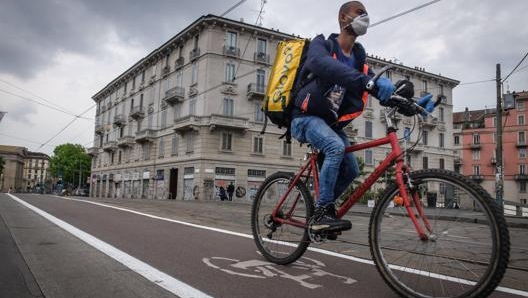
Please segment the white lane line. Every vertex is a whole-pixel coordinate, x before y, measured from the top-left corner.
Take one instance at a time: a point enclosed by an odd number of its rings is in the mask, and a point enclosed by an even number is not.
[[[38,214],[90,245],[154,283],[176,295],[183,298],[212,298],[212,297],[185,283],[176,279],[171,276],[124,252],[65,222],[42,210],[26,202],[11,194],[7,194],[14,200]]]
[[[57,198],[87,203],[123,211],[165,221],[171,222],[193,227],[222,233],[242,237],[253,239],[252,235],[216,228],[200,225],[153,215],[121,207],[119,207],[102,203],[79,199],[56,196]],[[345,259],[364,264],[374,265],[372,260],[360,258],[335,252],[326,250],[319,248],[309,247],[308,250],[326,255],[333,256],[338,258]],[[528,291],[524,291],[500,286],[495,290],[521,296],[528,297]],[[452,277],[446,276],[439,276],[436,278],[448,280]],[[397,267],[392,269],[398,269]],[[427,273],[430,275],[433,273]],[[294,245],[289,243],[288,243],[290,245]]]

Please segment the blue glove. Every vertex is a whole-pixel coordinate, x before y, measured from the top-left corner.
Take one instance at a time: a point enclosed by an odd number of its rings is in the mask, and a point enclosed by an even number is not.
[[[435,107],[432,99],[433,95],[430,93],[427,94],[419,99],[418,98],[417,104],[423,108],[429,113],[431,113],[433,112]],[[427,114],[426,113],[422,111],[421,113],[423,116],[427,116]]]
[[[383,104],[388,102],[391,96],[395,89],[394,85],[392,83],[389,79],[383,77],[379,77],[376,82],[376,86],[378,89],[378,95],[377,97],[380,101]]]

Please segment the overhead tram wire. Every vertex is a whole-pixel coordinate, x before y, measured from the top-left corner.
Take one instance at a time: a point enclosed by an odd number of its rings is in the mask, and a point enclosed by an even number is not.
[[[501,84],[505,82],[515,71],[522,63],[526,58],[528,55],[528,51],[525,55],[516,66],[501,82]]]
[[[417,6],[413,8],[397,14],[395,15],[369,25],[369,28],[371,28],[380,24],[387,22],[391,20],[420,9],[438,2],[443,1],[441,0],[434,0],[421,5]]]
[[[231,7],[219,16],[222,17],[223,17],[239,6],[247,0],[242,0],[240,1]]]

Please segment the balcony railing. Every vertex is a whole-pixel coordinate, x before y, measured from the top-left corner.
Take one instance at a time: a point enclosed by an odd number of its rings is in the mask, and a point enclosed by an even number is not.
[[[239,57],[240,53],[240,49],[238,47],[232,46],[224,45],[223,50],[223,54],[226,56],[235,57]]]
[[[165,93],[165,97],[164,99],[167,104],[173,105],[179,102],[180,102],[184,101],[185,95],[185,90],[183,87],[179,87],[177,86],[166,91]]]
[[[144,129],[142,130],[137,132],[135,137],[135,141],[139,143],[152,142],[155,136],[155,131],[151,129]]]
[[[266,89],[266,86],[262,84],[253,83],[249,83],[251,84],[248,84],[247,92],[247,96],[249,100],[255,99],[257,100],[261,100],[264,98]]]
[[[482,175],[470,175],[469,178],[476,182],[480,183],[481,182],[484,180],[484,176]]]
[[[125,136],[118,138],[117,143],[118,147],[124,148],[127,147],[131,147],[135,142],[135,141],[133,136]]]
[[[96,124],[95,129],[95,133],[98,135],[102,135],[104,132],[104,125],[100,124]]]
[[[98,153],[99,152],[99,148],[97,147],[89,147],[91,148],[87,148],[87,154],[92,156],[96,156]]]
[[[249,119],[247,118],[230,116],[217,114],[211,114],[208,125],[211,131],[217,128],[221,128],[241,131],[245,131],[249,129]]]
[[[181,68],[182,66],[183,68],[184,62],[184,57],[178,57],[180,58],[176,59],[175,64],[175,68],[176,70]]]
[[[109,152],[111,152],[117,150],[117,141],[109,141],[103,144],[103,150]]]
[[[254,55],[254,61],[257,63],[270,64],[270,56],[264,52],[255,52]]]
[[[438,124],[438,120],[435,118],[427,117],[426,119],[422,119],[420,122],[421,127],[428,128],[435,128]]]
[[[475,150],[480,150],[482,146],[480,143],[472,143],[469,145],[470,149]]]
[[[454,164],[457,165],[461,165],[462,163],[462,158],[458,157],[457,156],[454,160]]]
[[[515,175],[514,176],[514,180],[519,181],[528,181],[528,175],[526,174],[517,174]]]
[[[490,163],[493,165],[497,164],[496,163],[496,159],[497,158],[493,157],[490,159]]]
[[[528,143],[525,141],[519,141],[518,139],[516,146],[518,148],[526,148],[528,145]]]
[[[114,116],[113,123],[114,125],[119,127],[125,124],[126,118],[124,114],[118,114]]]
[[[201,117],[193,115],[191,115],[184,117],[175,119],[174,121],[173,130],[176,132],[182,133],[188,131],[198,131],[201,124]]]
[[[200,56],[200,48],[196,48],[192,50],[191,50],[189,54],[189,60],[192,61],[196,59]]]
[[[132,117],[134,119],[139,119],[144,117],[144,112],[143,107],[139,106],[134,106],[136,107],[133,107],[130,113],[130,117]]]

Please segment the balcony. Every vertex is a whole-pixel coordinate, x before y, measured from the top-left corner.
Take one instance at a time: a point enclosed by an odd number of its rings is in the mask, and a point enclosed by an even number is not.
[[[224,44],[223,51],[224,56],[233,57],[239,57],[240,55],[240,50],[238,47],[225,45]]]
[[[483,146],[479,143],[471,143],[470,145],[469,143],[469,148],[472,150],[480,150],[482,147]]]
[[[182,87],[175,87],[166,91],[164,101],[168,104],[173,105],[184,101],[185,95],[185,89]]]
[[[432,129],[436,127],[438,124],[438,120],[435,118],[427,117],[426,119],[422,119],[419,123],[419,125],[423,128],[428,128]]]
[[[387,112],[387,110],[385,109],[381,109],[380,112],[380,119],[383,123],[384,122],[386,121],[385,116],[385,112]],[[403,119],[403,116],[401,114],[395,113],[392,118],[393,120],[398,121]]]
[[[120,127],[125,124],[126,120],[126,118],[124,114],[118,114],[114,116],[113,122],[114,126]]]
[[[161,73],[163,77],[167,76],[170,72],[170,70],[171,70],[169,65],[167,65],[163,67],[161,71]]]
[[[454,162],[455,165],[462,165],[462,158],[458,157],[455,157]]]
[[[99,148],[97,147],[91,147],[86,149],[88,155],[93,156],[91,157],[96,156],[99,152]]]
[[[270,64],[270,56],[264,52],[255,52],[254,55],[254,61],[257,63]]]
[[[124,136],[119,138],[118,138],[117,142],[117,146],[122,148],[131,147],[134,145],[135,141],[133,136]]]
[[[423,152],[425,150],[425,146],[421,142],[415,145],[411,152],[411,153],[415,154],[419,154]],[[412,141],[407,144],[413,145],[414,143],[414,141]]]
[[[192,61],[196,59],[200,56],[200,48],[196,48],[192,50],[191,50],[189,54],[189,60]]]
[[[107,152],[111,152],[116,151],[118,147],[117,145],[117,141],[109,141],[103,144],[103,150]]]
[[[254,100],[252,99],[259,100],[263,100],[266,90],[266,86],[262,84],[253,83],[249,83],[251,84],[248,84],[247,93],[248,100]]]
[[[139,119],[143,118],[145,113],[144,112],[143,107],[139,106],[134,106],[136,107],[133,107],[130,113],[130,117],[131,117],[136,120]]]
[[[496,163],[496,158],[494,157],[493,156],[490,160],[491,165],[495,165]]]
[[[515,175],[514,176],[514,180],[519,181],[528,181],[528,175],[526,174],[517,174]]]
[[[528,143],[527,142],[522,140],[523,141],[519,141],[518,139],[516,146],[518,148],[524,148],[528,147]]]
[[[484,176],[482,175],[470,175],[469,178],[474,181],[478,183],[482,182],[484,180]]]
[[[181,68],[182,66],[183,68],[184,62],[184,57],[178,57],[180,58],[176,59],[175,64],[175,70],[177,70]]]
[[[175,119],[173,127],[173,131],[181,133],[188,131],[198,131],[201,123],[201,117],[199,117],[194,115],[190,115],[182,118]]]
[[[98,135],[102,135],[104,132],[104,125],[100,124],[96,124],[95,129],[95,133]]]
[[[217,128],[221,128],[235,130],[244,132],[249,129],[249,118],[238,117],[223,115],[215,114],[211,114],[208,125],[211,131]]]
[[[152,142],[155,137],[155,131],[151,129],[144,129],[142,130],[137,132],[135,137],[135,141],[138,143]]]

